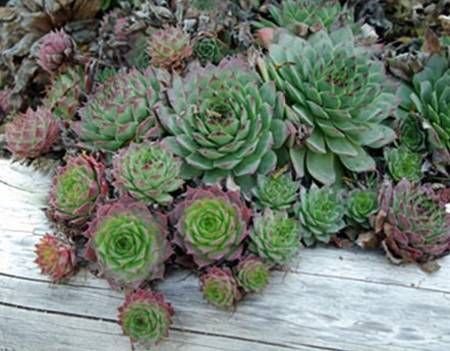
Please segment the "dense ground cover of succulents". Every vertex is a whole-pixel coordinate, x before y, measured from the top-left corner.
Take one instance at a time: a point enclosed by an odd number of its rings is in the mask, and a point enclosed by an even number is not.
[[[48,201],[48,215],[55,224],[55,232],[46,234],[36,246],[36,263],[55,283],[69,279],[81,268],[87,268],[127,294],[117,316],[124,332],[132,341],[148,345],[156,343],[168,334],[175,310],[158,290],[157,283],[176,267],[192,270],[199,280],[199,288],[208,304],[230,310],[248,294],[261,293],[270,282],[272,271],[286,270],[301,251],[318,245],[353,246],[383,250],[393,263],[416,263],[431,269],[436,259],[450,252],[450,65],[450,2],[446,0],[363,1],[311,0],[198,0],[192,1],[132,0],[12,0],[0,2],[0,138],[3,154],[38,166],[49,160],[57,164]]]

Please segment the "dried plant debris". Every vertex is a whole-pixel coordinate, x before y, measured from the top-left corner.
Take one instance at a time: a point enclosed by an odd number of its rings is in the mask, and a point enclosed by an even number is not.
[[[429,272],[439,267],[436,260],[450,252],[450,87],[450,4],[448,0],[384,0],[377,1],[297,0],[281,1],[257,0],[131,1],[113,0],[21,0],[0,2],[0,137],[1,154],[37,167],[56,165],[46,213],[54,224],[54,233],[47,233],[36,246],[36,262],[53,283],[68,281],[81,268],[86,268],[127,294],[118,314],[123,331],[132,341],[150,347],[167,336],[175,310],[157,289],[158,282],[180,265],[191,270],[198,278],[200,290],[208,304],[231,311],[249,294],[264,293],[274,269],[285,269],[306,246],[329,245],[383,250],[393,263],[416,263]]]

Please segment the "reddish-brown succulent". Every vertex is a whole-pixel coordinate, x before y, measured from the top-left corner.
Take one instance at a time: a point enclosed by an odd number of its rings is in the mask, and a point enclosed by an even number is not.
[[[389,181],[384,184],[380,194],[380,209],[375,222],[376,231],[384,237],[383,246],[391,259],[395,262],[410,262],[427,263],[450,252],[450,214],[446,212],[445,207],[440,200],[439,192],[435,191],[430,184],[419,185],[404,180],[394,187]]]
[[[52,73],[56,71],[73,56],[75,48],[72,38],[62,30],[58,31],[54,31],[47,34],[40,40],[38,56],[38,63],[46,72]]]
[[[189,36],[182,29],[175,27],[167,27],[169,28],[162,29],[154,33],[151,38],[150,45],[148,50],[151,57],[151,63],[156,67],[175,70],[182,68],[185,60],[192,55],[193,51]]]
[[[43,107],[39,107],[35,111],[30,108],[23,114],[17,116],[9,123],[5,126],[5,134],[8,150],[12,152],[14,156],[25,158],[34,158],[43,154],[51,150],[52,146],[57,142],[60,136],[60,124],[49,110]]]
[[[58,282],[68,278],[74,274],[76,267],[76,260],[75,249],[70,245],[63,242],[52,234],[45,234],[36,245],[36,248],[35,252],[37,256],[35,261],[41,269],[42,273],[50,276],[53,281]]]

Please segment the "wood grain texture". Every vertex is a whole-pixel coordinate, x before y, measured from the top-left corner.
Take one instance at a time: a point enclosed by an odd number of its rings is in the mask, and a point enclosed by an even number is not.
[[[221,312],[206,304],[201,298],[196,277],[184,271],[175,272],[158,287],[175,307],[177,313],[170,338],[154,350],[222,350],[226,351],[325,350],[348,351],[399,350],[443,351],[450,348],[450,258],[441,261],[442,269],[431,276],[414,266],[397,267],[389,264],[380,253],[317,248],[302,251],[289,272],[274,272],[271,284],[263,294],[249,297],[239,305],[235,312]],[[23,351],[84,350],[131,350],[126,337],[121,336],[116,321],[116,308],[122,301],[122,294],[111,290],[105,282],[83,271],[66,285],[52,285],[40,274],[34,263],[33,246],[40,236],[51,228],[40,208],[44,206],[51,177],[26,167],[0,160],[0,347]]]

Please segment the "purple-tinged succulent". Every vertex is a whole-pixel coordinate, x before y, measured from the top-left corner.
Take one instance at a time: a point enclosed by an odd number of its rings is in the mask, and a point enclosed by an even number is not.
[[[118,309],[119,313],[118,318],[124,334],[130,337],[131,341],[147,346],[152,346],[168,336],[169,329],[172,323],[172,317],[175,313],[170,303],[166,302],[162,294],[146,290],[141,289],[130,293],[126,297],[125,301]]]
[[[127,148],[120,150],[119,154],[113,160],[114,169],[115,185],[121,193],[127,193],[134,198],[149,203],[170,204],[173,199],[170,193],[176,191],[183,185],[183,181],[180,176],[181,161],[173,156],[171,152],[158,143],[144,143],[140,144],[133,144]]]
[[[215,266],[208,269],[200,278],[201,286],[201,290],[205,299],[214,306],[225,309],[230,309],[240,300],[242,296],[239,290],[237,282],[229,268],[220,268]]]
[[[156,32],[152,35],[148,52],[151,57],[151,63],[153,66],[173,70],[183,68],[185,59],[186,59],[192,55],[193,51],[190,41],[189,35],[185,33],[182,29],[175,27],[167,27]]]
[[[115,75],[101,86],[80,111],[81,121],[74,125],[74,130],[79,136],[83,145],[89,148],[107,151],[116,151],[130,142],[142,138],[153,138],[159,135],[160,131],[153,109],[160,99],[162,87],[159,80],[165,80],[164,72],[150,69],[143,72],[133,69],[128,72],[119,73]]]
[[[266,287],[269,282],[270,276],[269,266],[263,262],[259,257],[249,256],[242,261],[236,266],[235,271],[235,275],[239,285],[244,291],[248,293],[255,292],[260,292]]]
[[[51,112],[47,109],[39,106],[35,111],[30,108],[23,114],[18,115],[9,123],[5,126],[5,136],[7,144],[7,149],[12,152],[14,156],[22,158],[34,158],[50,151],[53,145],[57,142],[60,137],[60,125]]]
[[[71,37],[62,30],[58,31],[54,31],[47,34],[40,40],[38,56],[38,64],[46,71],[50,73],[54,73],[73,56],[75,49],[74,42]]]
[[[420,185],[403,180],[395,186],[388,181],[384,184],[379,196],[380,210],[375,221],[375,231],[384,237],[383,246],[387,253],[389,258],[396,262],[408,262],[427,263],[450,252],[450,214],[446,212],[442,199],[442,192],[434,190],[430,184]]]
[[[43,274],[49,275],[54,282],[59,282],[70,277],[75,273],[76,267],[76,256],[74,247],[62,241],[53,235],[49,234],[45,234],[36,245],[36,249],[35,252],[37,257],[35,261],[40,268]]]
[[[177,205],[170,215],[171,222],[176,226],[175,243],[186,251],[188,255],[192,256],[194,261],[200,268],[224,260],[231,260],[238,259],[242,252],[242,243],[248,234],[248,226],[252,213],[241,198],[239,192],[223,191],[217,187],[207,187],[198,189],[188,188],[184,199]]]
[[[50,207],[49,214],[57,221],[64,221],[71,225],[83,225],[91,215],[99,201],[106,197],[108,190],[108,185],[105,179],[105,169],[104,165],[91,156],[82,154],[77,156],[69,158],[66,165],[58,168],[54,177],[49,200]]]
[[[165,269],[164,264],[172,253],[167,237],[168,233],[166,217],[157,212],[151,213],[144,204],[127,197],[124,197],[111,203],[98,207],[95,218],[90,224],[84,235],[90,239],[89,247],[86,257],[91,258],[96,258],[101,273],[106,277],[113,287],[124,286],[138,288],[144,280],[162,279]]]

